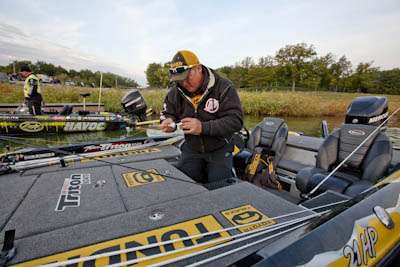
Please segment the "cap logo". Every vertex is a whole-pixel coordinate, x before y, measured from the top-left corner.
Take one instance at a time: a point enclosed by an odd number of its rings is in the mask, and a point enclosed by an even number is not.
[[[351,135],[358,136],[363,136],[367,133],[363,132],[365,131],[359,130],[355,129],[357,130],[350,130],[347,132]]]
[[[176,62],[174,62],[170,64],[170,68],[174,68],[185,65],[182,63],[184,62],[178,61]]]
[[[218,111],[219,107],[219,102],[218,100],[213,98],[209,98],[206,103],[205,106],[204,110],[207,112],[212,113],[214,113]]]

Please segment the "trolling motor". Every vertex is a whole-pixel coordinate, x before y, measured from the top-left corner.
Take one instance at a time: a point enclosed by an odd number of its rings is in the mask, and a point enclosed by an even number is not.
[[[147,106],[143,97],[137,89],[133,89],[124,95],[121,101],[121,104],[125,112],[131,116],[134,120],[141,121],[146,121],[147,117],[146,113],[147,107]]]

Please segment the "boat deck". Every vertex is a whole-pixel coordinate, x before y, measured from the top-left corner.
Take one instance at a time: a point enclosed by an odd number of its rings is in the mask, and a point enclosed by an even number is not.
[[[305,209],[251,184],[235,180],[229,185],[211,190],[187,177],[167,161],[161,158],[161,152],[158,154],[109,158],[107,163],[95,161],[81,162],[64,168],[54,166],[50,169],[37,169],[28,171],[22,174],[12,174],[0,176],[0,204],[0,223],[1,229],[0,242],[2,244],[5,230],[15,229],[17,254],[10,264],[25,262],[29,266],[80,257],[164,241],[240,225]],[[227,232],[195,238],[142,251],[112,256],[106,259],[97,260],[96,264],[109,264],[175,250],[181,248],[203,243],[219,237],[226,237],[242,232],[249,231],[251,227],[244,227]],[[212,264],[223,265],[230,264],[251,253],[273,240],[272,239],[222,258]],[[242,245],[252,239],[181,261],[174,264],[181,266],[201,260]],[[310,210],[305,213],[273,221],[277,223],[311,214]],[[171,158],[175,157],[176,147],[166,147]],[[254,228],[264,227],[269,223],[254,224]],[[151,264],[161,260],[156,258]]]

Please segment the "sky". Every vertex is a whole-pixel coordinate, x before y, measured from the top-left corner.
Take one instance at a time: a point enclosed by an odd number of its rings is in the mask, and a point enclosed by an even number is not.
[[[291,0],[237,1],[233,0],[207,1],[152,0],[134,1],[112,0],[102,1],[60,0],[56,1],[44,0],[31,1],[19,0],[0,0],[0,65],[5,65],[14,60],[40,60],[63,66],[68,69],[87,69],[113,72],[135,80],[142,85],[146,84],[145,71],[149,63],[157,62],[168,62],[179,49],[188,49],[196,53],[203,64],[213,68],[232,65],[248,56],[256,60],[262,56],[273,55],[285,45],[303,42],[314,45],[320,56],[330,52],[338,57],[345,55],[355,66],[360,62],[374,61],[374,66],[386,69],[400,67],[400,0],[338,0],[334,1],[322,0]]]

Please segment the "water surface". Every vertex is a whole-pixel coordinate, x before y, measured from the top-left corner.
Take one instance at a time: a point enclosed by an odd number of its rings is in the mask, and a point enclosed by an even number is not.
[[[18,148],[27,147],[43,147],[53,145],[61,145],[111,139],[136,136],[146,136],[146,131],[145,127],[140,129],[136,129],[128,133],[125,130],[106,132],[72,133],[68,134],[49,134],[40,136],[19,138],[15,138],[14,142],[8,141],[0,141],[0,154],[8,149],[12,151]],[[328,123],[329,131],[331,131],[335,128],[340,127],[344,120],[344,117],[307,117],[303,118],[299,117],[285,117],[284,119],[287,123],[290,131],[300,132],[305,135],[314,136],[321,136],[321,121],[325,119]],[[249,116],[245,116],[245,127],[249,129],[253,127],[263,119],[263,117]],[[391,127],[399,127],[397,124],[397,120],[394,120],[388,124]],[[396,134],[399,134],[399,131],[395,131]]]

